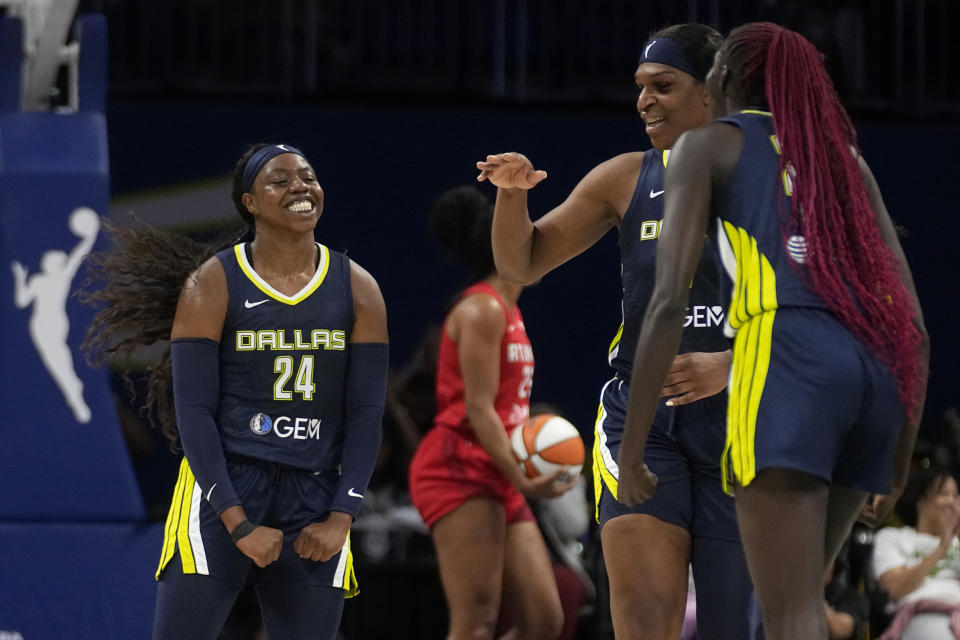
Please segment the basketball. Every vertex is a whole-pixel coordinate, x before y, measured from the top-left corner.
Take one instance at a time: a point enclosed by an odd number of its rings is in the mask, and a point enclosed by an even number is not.
[[[545,474],[551,474],[558,470],[565,470],[557,480],[566,481],[575,478],[580,474],[585,456],[585,450],[583,442],[576,427],[564,418],[550,413],[531,417],[513,430],[510,437],[513,451],[528,477],[533,478]]]
[[[69,219],[69,227],[72,232],[79,237],[84,238],[90,238],[96,235],[100,227],[100,221],[98,216],[95,211],[87,207],[79,207],[72,212]]]

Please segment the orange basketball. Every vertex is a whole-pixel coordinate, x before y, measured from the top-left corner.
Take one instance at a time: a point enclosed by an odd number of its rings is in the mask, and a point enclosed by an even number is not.
[[[584,444],[576,427],[564,418],[550,413],[531,417],[510,434],[511,445],[515,456],[521,464],[527,476],[531,478],[561,470],[565,471],[560,480],[572,479],[580,474],[585,457]]]

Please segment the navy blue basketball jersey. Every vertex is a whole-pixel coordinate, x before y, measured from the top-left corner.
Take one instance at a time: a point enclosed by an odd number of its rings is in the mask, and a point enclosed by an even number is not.
[[[660,233],[663,215],[663,179],[670,152],[652,149],[645,153],[642,167],[632,199],[620,225],[621,276],[623,289],[621,326],[610,347],[609,361],[622,379],[629,379],[636,347],[643,319],[654,288],[657,244]],[[722,333],[724,314],[719,291],[719,272],[714,246],[705,239],[705,247],[691,289],[680,349],[680,353],[695,352],[713,352],[727,350],[730,346]]]
[[[317,243],[319,263],[313,279],[295,296],[286,296],[273,288],[255,272],[246,252],[246,242],[217,253],[226,273],[229,302],[220,343],[220,395],[217,422],[224,451],[309,470],[327,470],[340,463],[344,412],[344,390],[350,333],[354,317],[348,258]]]
[[[738,163],[724,188],[715,196],[716,236],[718,250],[726,276],[722,284],[724,299],[728,301],[726,334],[730,337],[753,316],[784,307],[803,307],[826,308],[825,302],[802,281],[806,257],[806,242],[802,235],[784,227],[782,223],[790,218],[793,183],[790,168],[781,170],[779,164],[780,146],[775,134],[771,114],[763,111],[746,110],[718,120],[740,127],[744,137],[743,146]]]

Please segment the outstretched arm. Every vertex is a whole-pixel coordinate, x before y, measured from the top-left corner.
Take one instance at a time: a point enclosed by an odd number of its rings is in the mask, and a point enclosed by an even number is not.
[[[618,224],[622,213],[617,207],[626,208],[642,163],[643,153],[625,154],[603,163],[591,171],[575,188],[563,203],[536,221],[531,221],[527,206],[527,192],[548,176],[546,172],[534,169],[531,161],[521,154],[514,152],[487,156],[487,160],[476,163],[481,172],[477,181],[488,180],[498,187],[492,235],[495,262],[500,275],[510,281],[522,284],[534,283],[561,264],[581,253],[597,242],[609,229]]]
[[[742,145],[742,133],[731,125],[715,124],[683,134],[674,148],[666,170],[664,184],[665,196],[663,225],[658,243],[655,287],[643,321],[634,360],[623,440],[618,459],[620,470],[618,499],[628,505],[651,498],[656,485],[656,479],[643,462],[645,445],[665,380],[679,348],[690,288],[702,252],[710,211],[711,199],[720,176],[733,165]]]
[[[86,235],[81,236],[81,240],[71,252],[69,256],[65,271],[70,274],[75,274],[79,268],[81,262],[94,246],[100,227],[100,219],[91,209],[85,209],[90,215],[89,219],[94,223],[90,228],[85,230]],[[73,215],[78,214],[75,211]]]

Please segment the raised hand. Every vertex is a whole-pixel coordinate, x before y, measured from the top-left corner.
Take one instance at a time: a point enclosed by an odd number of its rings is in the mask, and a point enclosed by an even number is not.
[[[671,406],[685,405],[720,392],[727,386],[731,360],[731,351],[727,350],[720,352],[693,352],[678,355],[674,358],[660,396],[675,396],[666,403]]]
[[[283,534],[280,530],[264,526],[257,526],[252,532],[237,541],[236,546],[243,554],[254,561],[258,567],[263,568],[267,566],[278,559],[281,551],[283,540]]]
[[[481,171],[477,178],[478,183],[487,180],[499,188],[513,188],[527,190],[531,189],[548,176],[544,170],[535,170],[530,160],[522,154],[513,152],[508,152],[502,154],[488,155],[485,161],[477,162],[476,167]]]

